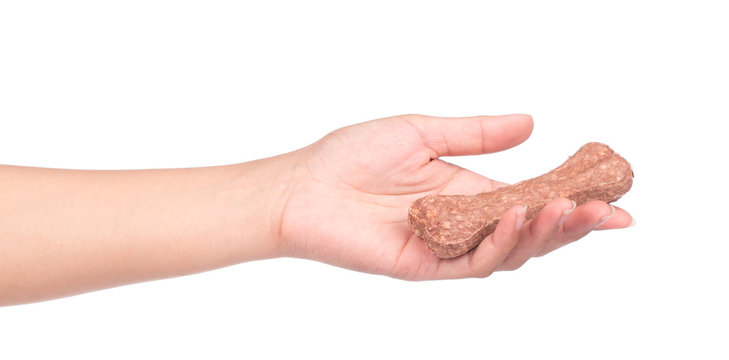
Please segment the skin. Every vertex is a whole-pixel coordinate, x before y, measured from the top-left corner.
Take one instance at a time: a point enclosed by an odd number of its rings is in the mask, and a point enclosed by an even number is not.
[[[365,122],[334,131],[310,146],[279,156],[234,165],[187,169],[112,171],[88,171],[0,166],[0,305],[34,302],[142,281],[185,275],[248,261],[286,256],[313,259],[349,269],[410,280],[444,279],[488,276],[495,271],[517,269],[532,257],[541,256],[597,230],[624,228],[633,223],[630,215],[622,209],[597,201],[574,208],[570,199],[554,199],[531,221],[524,223],[525,208],[519,205],[507,211],[493,234],[472,251],[455,259],[440,259],[431,254],[407,226],[407,208],[414,199],[430,194],[474,194],[506,185],[441,160],[440,157],[491,153],[514,147],[528,138],[534,125],[529,115],[488,116],[445,118],[416,115],[404,115]]]

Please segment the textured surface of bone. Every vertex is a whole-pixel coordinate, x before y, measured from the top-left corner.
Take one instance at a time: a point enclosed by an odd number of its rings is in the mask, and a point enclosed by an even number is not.
[[[555,169],[538,177],[477,195],[429,195],[412,202],[408,212],[408,223],[413,232],[423,240],[430,251],[440,258],[453,258],[468,252],[494,231],[503,213],[508,209],[517,205],[528,205],[526,220],[532,219],[549,201],[558,198],[568,198],[580,205],[593,200],[601,200],[609,203],[617,200],[631,188],[634,174],[629,163],[605,144],[594,142],[584,145],[564,163]]]

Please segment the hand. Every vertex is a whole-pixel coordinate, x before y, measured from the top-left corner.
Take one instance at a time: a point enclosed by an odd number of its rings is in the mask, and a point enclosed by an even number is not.
[[[285,255],[312,259],[355,270],[412,280],[476,277],[485,277],[498,270],[515,270],[533,256],[540,256],[587,235],[590,231],[628,227],[633,219],[624,210],[596,200],[575,208],[569,199],[556,199],[547,204],[535,218],[525,223],[523,207],[517,206],[507,211],[494,232],[467,254],[454,259],[439,259],[428,251],[422,241],[407,226],[407,208],[413,200],[429,194],[473,194],[491,190],[505,185],[439,159],[438,157],[492,153],[516,146],[528,138],[534,125],[529,115],[487,116],[460,118],[442,118],[419,115],[404,115],[367,122],[336,130],[312,145],[291,154],[296,157],[296,178],[284,202],[277,236]]]

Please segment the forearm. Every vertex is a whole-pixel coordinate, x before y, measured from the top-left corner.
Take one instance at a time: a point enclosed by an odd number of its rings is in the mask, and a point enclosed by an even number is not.
[[[279,157],[235,165],[186,169],[115,171],[86,171],[0,166],[0,305],[35,301],[135,282],[194,273],[246,261],[277,256],[278,251],[275,233],[277,217],[287,188],[285,159]]]

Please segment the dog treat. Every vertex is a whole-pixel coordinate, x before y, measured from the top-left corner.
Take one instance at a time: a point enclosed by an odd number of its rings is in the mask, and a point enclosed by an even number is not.
[[[440,258],[453,258],[468,252],[494,231],[503,213],[510,208],[517,205],[527,205],[526,220],[532,219],[549,201],[558,198],[569,198],[579,205],[595,200],[610,202],[616,201],[630,189],[633,181],[633,174],[630,164],[606,145],[593,142],[584,145],[563,164],[550,172],[538,177],[494,190],[474,195],[429,195],[412,202],[408,212],[408,223],[413,232],[423,240],[430,251]]]

